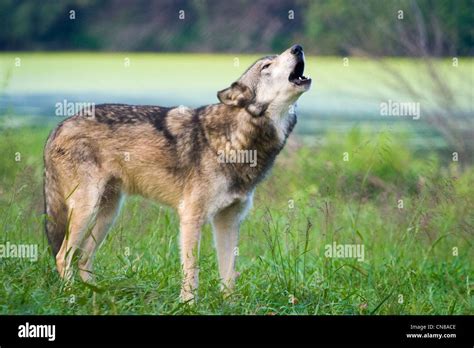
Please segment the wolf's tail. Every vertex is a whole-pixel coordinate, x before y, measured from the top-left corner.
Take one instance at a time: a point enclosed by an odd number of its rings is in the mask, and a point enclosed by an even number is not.
[[[48,154],[45,152],[44,188],[45,215],[45,231],[54,256],[56,256],[60,249],[66,234],[68,219],[68,211],[65,199],[58,180],[58,173],[52,162],[47,158]]]

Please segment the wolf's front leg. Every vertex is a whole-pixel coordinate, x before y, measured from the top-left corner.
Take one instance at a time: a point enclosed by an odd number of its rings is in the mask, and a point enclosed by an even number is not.
[[[198,263],[200,239],[201,235],[201,230],[203,222],[200,216],[182,212],[180,215],[180,235],[181,259],[183,274],[183,280],[180,297],[182,302],[193,303],[197,296],[198,276]]]
[[[230,206],[222,210],[216,214],[213,220],[213,229],[218,259],[219,271],[222,282],[222,289],[225,295],[229,295],[233,290],[237,273],[235,271],[235,262],[238,251],[238,240],[240,223],[245,216],[248,208],[251,203],[251,198],[249,201],[241,202],[237,202]]]

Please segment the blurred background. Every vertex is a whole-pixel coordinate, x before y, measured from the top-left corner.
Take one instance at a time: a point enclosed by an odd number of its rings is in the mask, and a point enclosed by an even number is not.
[[[466,0],[451,1],[447,0],[390,1],[318,0],[238,0],[232,1],[204,0],[167,0],[155,1],[105,0],[25,1],[3,0],[0,4],[0,19],[2,26],[0,37],[0,50],[68,50],[173,52],[203,52],[262,53],[282,51],[295,41],[305,45],[307,53],[318,55],[348,55],[367,50],[374,54],[393,56],[417,56],[423,53],[439,56],[461,56],[472,55],[474,9],[472,1]],[[71,10],[75,12],[75,20],[68,14]],[[403,17],[399,19],[398,10],[404,11]]]
[[[41,256],[39,262],[0,261],[0,313],[92,314],[103,313],[182,313],[172,302],[179,286],[178,221],[170,210],[134,196],[128,200],[97,260],[104,292],[92,300],[89,288],[76,289],[77,305],[58,297],[56,274],[43,232],[44,219],[42,189],[43,147],[49,133],[57,123],[79,110],[84,103],[118,103],[197,106],[217,102],[216,92],[233,83],[259,56],[278,53],[297,42],[304,46],[307,62],[304,75],[313,77],[312,88],[298,100],[298,123],[271,175],[257,190],[255,206],[242,228],[239,265],[241,302],[227,307],[212,295],[218,272],[203,273],[204,296],[197,313],[286,314],[473,314],[472,241],[474,237],[474,63],[473,59],[474,7],[473,0],[292,0],[178,0],[174,1],[88,0],[40,1],[0,0],[0,235],[0,241],[39,243]],[[335,242],[365,244],[366,262],[324,257],[324,245]],[[203,234],[202,269],[216,269],[211,233]],[[411,103],[420,107],[417,116],[388,116],[382,106]],[[299,304],[288,304],[289,295],[299,298]],[[120,253],[129,247],[131,254]]]

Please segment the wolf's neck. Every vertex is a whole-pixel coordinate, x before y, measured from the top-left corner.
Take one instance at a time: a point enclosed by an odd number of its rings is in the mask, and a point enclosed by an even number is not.
[[[286,141],[296,122],[296,114],[288,112],[288,108],[277,110],[273,109],[267,110],[265,115],[260,117],[256,117],[249,115],[239,114],[237,118],[238,122],[233,123],[233,129],[226,136],[228,143],[226,152],[249,152],[254,155],[255,159],[254,163],[236,163],[230,166],[225,165],[221,167],[232,179],[233,184],[232,189],[236,191],[246,191],[250,189],[260,182],[272,166],[276,157],[285,145]]]
[[[279,139],[283,147],[286,142],[286,140],[292,131],[295,125],[297,120],[296,115],[296,104],[291,104],[290,106],[286,105],[279,105],[269,106],[266,112],[266,115],[271,121],[276,130],[278,139]]]

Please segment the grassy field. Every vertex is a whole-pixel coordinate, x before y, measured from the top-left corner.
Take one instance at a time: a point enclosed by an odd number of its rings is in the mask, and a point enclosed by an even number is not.
[[[309,58],[306,73],[314,78],[315,84],[299,105],[304,115],[269,178],[257,188],[254,206],[241,231],[237,269],[240,275],[232,298],[224,299],[220,293],[216,260],[210,227],[205,228],[201,245],[199,302],[194,306],[179,304],[178,297],[181,278],[178,247],[178,219],[172,210],[137,197],[129,197],[96,259],[97,282],[95,286],[84,284],[77,278],[72,288],[64,287],[56,272],[43,230],[42,161],[43,145],[50,130],[59,119],[47,114],[33,122],[26,109],[18,110],[8,105],[1,105],[0,126],[0,244],[38,244],[38,260],[0,258],[0,314],[390,314],[473,314],[474,166],[464,158],[457,162],[452,160],[452,148],[432,146],[424,136],[433,132],[421,121],[416,125],[425,133],[413,132],[414,123],[398,121],[397,127],[386,127],[378,121],[376,108],[381,98],[404,98],[383,87],[383,76],[374,75],[375,63],[351,58],[349,68],[342,66],[340,58]],[[101,95],[110,102],[123,102],[110,96],[152,95],[150,101],[164,105],[180,104],[180,99],[193,106],[216,101],[215,94],[240,75],[256,57],[224,55],[213,56],[183,55],[59,53],[52,54],[0,53],[1,94],[23,98],[31,109],[44,100],[60,101],[71,96],[93,97]],[[472,60],[461,59],[459,70],[452,74],[449,60],[436,61],[439,69],[444,69],[451,84],[472,86]],[[328,257],[326,247],[334,243],[364,246],[364,259]],[[417,61],[394,59],[389,61],[426,90]],[[462,89],[456,96],[460,108],[473,112],[469,89]],[[356,114],[340,128],[337,117],[350,109]],[[412,145],[412,137],[424,145],[421,149]],[[302,134],[315,138],[312,143],[303,140]],[[21,58],[21,67],[13,66],[16,57]],[[124,66],[124,58],[130,58],[130,66]]]
[[[472,246],[474,194],[474,170],[470,166],[461,172],[456,163],[445,163],[435,154],[416,159],[404,146],[402,140],[394,140],[389,133],[370,134],[355,128],[344,139],[328,134],[325,146],[306,147],[292,141],[278,161],[272,176],[257,190],[255,206],[242,228],[238,262],[239,277],[235,294],[225,301],[218,291],[218,273],[209,226],[204,230],[200,261],[200,300],[195,307],[179,304],[180,267],[177,241],[178,223],[176,215],[169,209],[135,197],[129,198],[97,258],[97,285],[93,287],[76,280],[73,288],[65,289],[59,279],[43,233],[41,160],[43,143],[48,133],[48,128],[22,128],[3,132],[0,150],[4,155],[0,169],[0,221],[2,228],[0,243],[39,244],[39,257],[36,263],[26,259],[0,258],[0,312],[22,314],[186,314],[190,313],[213,314],[473,314],[472,281]],[[334,242],[341,244],[362,244],[365,250],[363,261],[325,257],[325,246]],[[350,161],[343,161],[344,148],[350,153]],[[14,161],[16,151],[21,153],[21,162]],[[403,208],[399,207],[399,199],[403,199]]]

